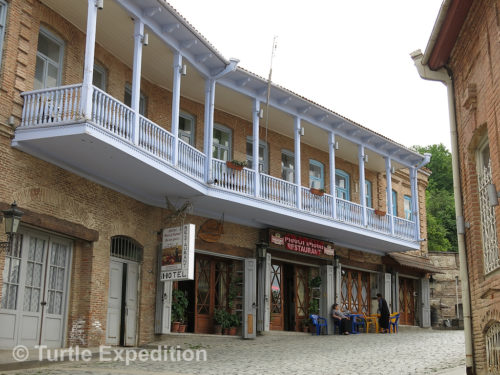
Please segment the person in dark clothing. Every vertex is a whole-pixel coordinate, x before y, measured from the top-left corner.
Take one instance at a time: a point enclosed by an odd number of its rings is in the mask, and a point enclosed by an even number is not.
[[[379,327],[381,331],[381,333],[388,333],[389,331],[389,321],[390,313],[387,302],[386,301],[379,292],[378,294],[377,292],[378,306],[378,311],[380,315],[379,320]]]
[[[345,313],[340,311],[340,307],[336,302],[332,307],[332,315],[333,319],[340,322],[339,328],[340,330],[340,334],[348,335],[352,330],[352,322],[348,315],[348,314]]]

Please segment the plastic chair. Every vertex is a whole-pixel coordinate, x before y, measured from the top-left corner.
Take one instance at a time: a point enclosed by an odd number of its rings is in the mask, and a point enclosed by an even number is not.
[[[357,315],[352,317],[353,320],[352,323],[353,332],[351,333],[360,333],[360,327],[361,327],[367,332],[366,320],[365,320],[364,316]]]
[[[398,333],[398,325],[400,314],[398,313],[394,313],[390,315],[389,322],[389,333],[391,333],[391,329],[393,333]]]
[[[317,315],[313,314],[311,314],[310,317],[314,326],[316,327],[316,335],[321,335],[321,327],[325,327],[326,330],[326,334],[328,334],[328,330],[327,323],[326,319]]]
[[[373,315],[364,315],[364,317],[366,324],[366,331],[367,333],[370,332],[370,326],[374,325],[375,327],[375,333],[378,333],[379,329],[378,321],[378,317]]]

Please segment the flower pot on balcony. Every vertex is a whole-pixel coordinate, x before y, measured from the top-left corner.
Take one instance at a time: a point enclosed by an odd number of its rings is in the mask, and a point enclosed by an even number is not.
[[[374,210],[375,215],[380,216],[385,216],[386,214],[386,212],[384,211],[378,210]]]
[[[226,163],[227,167],[228,167],[235,170],[241,171],[243,169],[243,165],[239,165],[234,163],[231,161],[226,161]]]
[[[324,190],[322,189],[310,188],[311,195],[312,194],[319,196],[323,196],[324,194]]]

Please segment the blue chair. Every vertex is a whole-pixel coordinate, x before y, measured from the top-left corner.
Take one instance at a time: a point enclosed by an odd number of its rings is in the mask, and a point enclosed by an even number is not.
[[[321,327],[325,327],[326,330],[326,334],[328,334],[328,330],[327,323],[326,319],[317,315],[313,314],[311,314],[310,317],[314,326],[316,327],[316,335],[321,335]]]
[[[389,325],[389,332],[390,334],[392,330],[393,333],[398,333],[398,325],[400,314],[398,313],[394,313],[390,316]]]
[[[366,333],[366,322],[364,318],[358,314],[354,314],[356,315],[352,317],[353,321],[352,322],[353,332],[351,333],[360,333],[360,327],[362,327]]]

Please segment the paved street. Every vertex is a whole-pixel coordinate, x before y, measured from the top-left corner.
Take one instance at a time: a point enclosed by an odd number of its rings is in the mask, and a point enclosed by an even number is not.
[[[401,330],[399,334],[384,335],[380,334],[364,334],[345,336],[323,336],[319,337],[298,333],[273,333],[254,340],[245,341],[238,338],[228,337],[188,335],[184,336],[170,336],[160,344],[176,347],[178,346],[183,350],[194,351],[204,349],[207,354],[207,361],[191,362],[172,360],[171,355],[164,361],[151,360],[131,362],[127,367],[124,362],[102,362],[95,358],[87,363],[82,361],[57,363],[47,367],[4,372],[6,374],[44,374],[57,375],[70,373],[79,375],[88,374],[188,374],[288,374],[428,374],[446,372],[445,370],[464,365],[464,338],[463,331],[412,330]],[[148,354],[156,347],[148,346]]]

